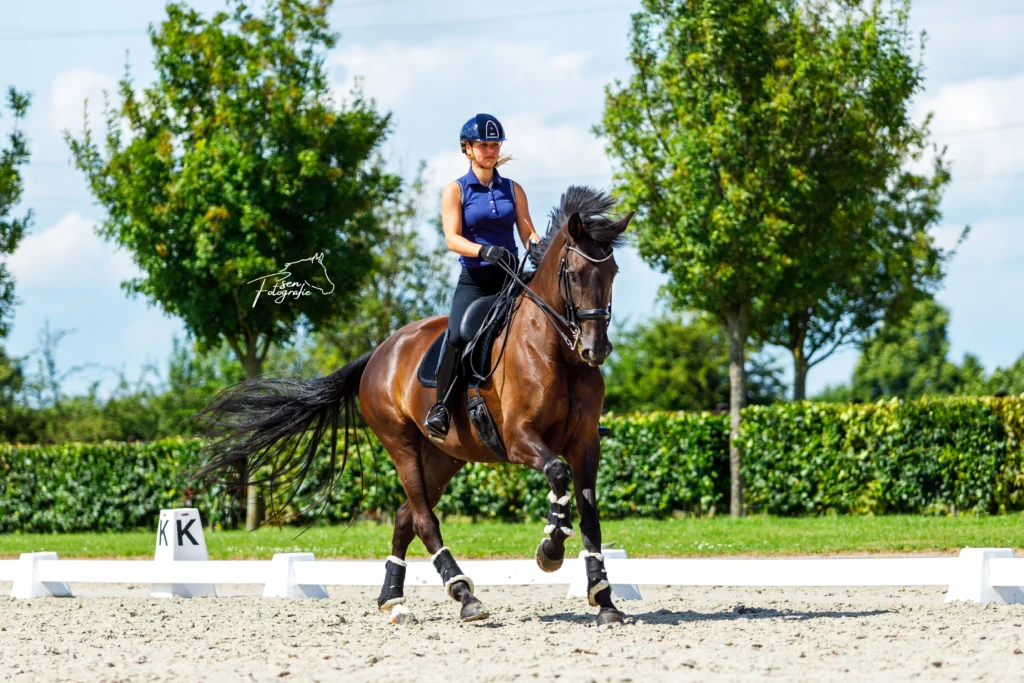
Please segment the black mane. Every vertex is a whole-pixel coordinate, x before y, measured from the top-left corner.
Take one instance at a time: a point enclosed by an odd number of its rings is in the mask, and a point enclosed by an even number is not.
[[[622,234],[616,235],[610,227],[616,220],[608,215],[616,202],[606,192],[584,185],[572,185],[562,194],[559,205],[553,208],[549,214],[549,223],[545,234],[537,248],[531,254],[533,266],[537,268],[552,243],[555,236],[572,214],[578,212],[585,226],[588,236],[600,246],[614,248],[620,247],[626,244],[626,239]]]

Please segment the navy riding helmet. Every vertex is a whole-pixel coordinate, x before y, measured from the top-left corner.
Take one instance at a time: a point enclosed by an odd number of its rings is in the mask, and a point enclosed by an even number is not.
[[[505,141],[503,127],[496,117],[481,113],[469,119],[462,127],[460,134],[460,147],[464,142],[485,141]]]

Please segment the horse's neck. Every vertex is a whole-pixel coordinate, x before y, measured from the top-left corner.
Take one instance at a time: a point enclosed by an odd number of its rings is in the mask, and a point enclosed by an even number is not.
[[[533,301],[524,292],[518,315],[513,322],[518,328],[510,331],[517,340],[517,345],[526,343],[548,352],[543,354],[557,364],[566,362],[562,349],[564,343],[559,332],[566,332],[558,320],[550,320],[551,313],[541,309],[537,302]],[[558,282],[560,255],[565,243],[565,238],[562,233],[556,236],[528,286],[538,297],[560,316],[564,316],[565,308],[565,300]]]

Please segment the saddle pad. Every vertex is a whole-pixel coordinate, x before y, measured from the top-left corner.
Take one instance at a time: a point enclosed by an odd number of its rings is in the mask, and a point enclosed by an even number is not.
[[[417,374],[418,379],[422,386],[427,387],[436,387],[437,383],[437,373],[440,357],[445,341],[445,336],[448,330],[444,329],[438,336],[431,345],[421,361]]]

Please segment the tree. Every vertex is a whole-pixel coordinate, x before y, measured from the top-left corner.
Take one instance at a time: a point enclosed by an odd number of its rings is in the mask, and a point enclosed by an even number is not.
[[[150,29],[157,75],[156,83],[137,96],[128,71],[120,83],[121,109],[107,111],[106,156],[102,155],[86,122],[81,139],[64,132],[77,164],[108,214],[98,231],[129,250],[145,277],[121,284],[131,296],[142,294],[181,319],[204,352],[227,341],[251,378],[259,373],[271,345],[288,341],[301,323],[315,328],[335,322],[353,309],[359,288],[373,269],[372,249],[383,233],[375,208],[392,196],[399,181],[370,158],[386,134],[389,120],[358,95],[349,106],[335,106],[323,68],[324,52],[336,44],[336,35],[329,32],[326,17],[331,1],[270,0],[264,16],[257,16],[238,0],[229,0],[232,12],[219,12],[207,21],[185,4],[171,3],[159,30]],[[290,295],[280,304],[264,292],[257,300],[263,277],[279,273],[290,262],[295,279],[313,280],[325,293],[305,288],[303,296]],[[321,255],[321,265],[297,261]]]
[[[603,369],[606,380],[605,408],[616,413],[659,410],[710,410],[729,401],[729,360],[727,339],[720,325],[706,316],[690,316],[690,320],[679,314],[668,314],[651,319],[615,336],[613,354]],[[753,357],[748,359],[747,404],[763,404],[781,400],[784,394],[780,369]]]
[[[202,353],[227,341],[250,378],[258,375],[272,345],[286,343],[301,325],[314,329],[336,323],[352,311],[359,286],[372,271],[372,248],[383,232],[374,209],[394,193],[399,183],[373,155],[387,133],[389,120],[358,94],[350,105],[336,105],[323,68],[325,52],[338,42],[326,23],[331,0],[270,0],[260,17],[239,0],[229,0],[230,12],[219,12],[208,20],[182,3],[167,4],[167,19],[149,34],[155,51],[156,82],[139,97],[127,70],[120,84],[121,108],[106,110],[106,155],[101,154],[86,121],[81,139],[64,131],[76,164],[108,214],[97,230],[129,251],[145,276],[121,284],[129,296],[143,295],[181,319]],[[258,510],[255,488],[250,486],[250,528]]]
[[[880,123],[898,119],[897,112],[917,83],[915,67],[901,51],[900,23],[886,24],[877,0],[862,12],[859,2],[831,4],[793,0],[644,0],[644,10],[633,15],[630,58],[635,71],[629,82],[607,87],[604,123],[595,130],[606,136],[609,154],[619,161],[616,192],[628,208],[638,210],[634,223],[638,251],[648,263],[670,276],[666,289],[676,308],[709,312],[721,321],[729,338],[731,410],[730,462],[731,478],[730,512],[737,517],[743,512],[739,439],[740,411],[745,393],[744,351],[748,335],[807,297],[791,272],[816,251],[808,246],[822,241],[842,247],[858,224],[856,220],[832,220],[843,196],[862,182],[877,188],[887,166],[876,158],[896,153],[888,149],[890,132]],[[863,204],[850,206],[863,218]]]
[[[949,319],[948,312],[932,298],[926,298],[914,304],[906,318],[891,326],[884,326],[866,345],[853,373],[852,394],[854,398],[870,401],[886,398],[916,399],[928,395],[950,395],[957,392],[962,383],[960,369],[947,359],[949,348],[947,329]]]
[[[13,114],[14,124],[8,138],[7,145],[0,149],[0,254],[12,254],[17,248],[26,230],[32,223],[33,212],[30,208],[21,219],[12,216],[13,209],[20,203],[24,188],[21,168],[29,162],[30,151],[23,132],[17,126],[25,116],[31,102],[29,93],[20,93],[12,87],[7,92],[6,104]],[[24,383],[24,374],[19,359],[11,357],[0,347],[0,424],[4,425],[8,438],[16,430],[17,414],[14,404],[16,395],[21,391]],[[6,338],[10,330],[10,323],[17,300],[14,291],[14,282],[5,263],[0,263],[0,338]]]
[[[936,248],[927,230],[941,218],[938,208],[943,188],[950,177],[939,154],[931,177],[904,171],[885,189],[864,200],[873,205],[873,216],[850,233],[849,249],[840,249],[830,240],[818,240],[819,253],[804,261],[812,266],[791,268],[792,284],[806,294],[802,301],[797,301],[760,331],[762,340],[788,349],[793,357],[794,373],[793,400],[805,399],[807,371],[844,346],[860,345],[884,324],[895,324],[921,296],[931,296],[943,278],[943,267],[954,252]],[[836,263],[839,258],[848,259],[848,264]]]
[[[379,219],[385,228],[383,238],[374,247],[374,276],[365,283],[360,291],[356,310],[346,325],[323,328],[312,335],[309,355],[313,358],[316,371],[321,374],[332,372],[349,361],[376,347],[401,327],[419,319],[448,312],[453,288],[451,280],[452,256],[445,243],[439,217],[432,219],[433,245],[417,232],[424,216],[427,186],[424,179],[425,164],[421,163],[414,178],[402,187],[402,191],[379,208]]]

